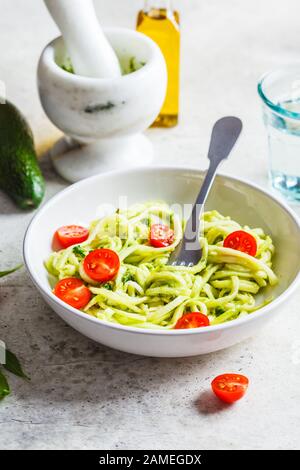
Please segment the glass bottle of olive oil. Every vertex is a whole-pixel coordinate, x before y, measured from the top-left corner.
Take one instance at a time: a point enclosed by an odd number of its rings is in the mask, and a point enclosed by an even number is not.
[[[153,127],[171,127],[176,126],[178,122],[179,108],[180,74],[180,22],[179,13],[173,9],[171,0],[146,0],[143,10],[139,12],[137,23],[137,30],[145,34],[154,40],[160,47],[164,55],[167,64],[168,72],[168,86],[166,98],[162,109],[157,119],[153,124]]]

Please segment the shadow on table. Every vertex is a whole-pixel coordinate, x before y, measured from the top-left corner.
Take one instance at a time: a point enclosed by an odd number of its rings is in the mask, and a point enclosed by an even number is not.
[[[16,215],[24,213],[27,213],[27,211],[24,212],[23,210],[19,209],[11,199],[1,190],[0,191],[0,215]]]
[[[194,402],[194,404],[198,412],[201,414],[207,415],[212,414],[219,413],[223,411],[228,410],[232,405],[221,402],[212,392],[211,390],[207,390],[202,392],[198,399]]]
[[[14,380],[12,397],[18,404],[27,403],[44,407],[49,419],[55,419],[56,414],[68,404],[73,408],[80,409],[81,419],[85,420],[85,409],[108,410],[115,403],[119,404],[123,401],[126,406],[147,408],[150,402],[156,404],[158,410],[162,402],[168,407],[172,402],[176,408],[184,393],[186,402],[195,407],[200,415],[205,415],[219,412],[229,408],[216,399],[209,388],[212,376],[218,369],[220,355],[226,358],[226,350],[212,354],[185,358],[164,359],[132,355],[114,350],[90,340],[74,330],[59,318],[43,300],[24,273],[23,281],[15,288],[11,286],[3,287],[1,295],[0,306],[1,313],[0,324],[4,326],[3,333],[7,344],[20,357],[26,371],[31,378],[30,384],[20,380]],[[28,408],[28,416],[32,416],[34,408]],[[202,393],[195,402],[198,393]]]
[[[16,319],[14,325],[8,317],[7,322],[10,326],[7,338],[7,345],[10,339],[15,342],[18,335],[23,342],[22,358],[25,363],[26,372],[31,376],[31,383],[17,382],[14,391],[17,401],[43,402],[48,403],[65,402],[73,402],[95,404],[102,406],[116,401],[132,399],[137,402],[144,400],[146,396],[158,399],[162,394],[167,397],[173,382],[175,388],[184,388],[191,377],[195,377],[195,384],[199,383],[199,390],[203,389],[204,374],[203,370],[207,365],[209,355],[186,358],[164,359],[132,355],[108,348],[84,337],[66,324],[43,302],[34,289],[26,288],[28,300],[24,297],[24,303],[31,302],[31,312],[24,315],[25,325],[23,318]],[[210,377],[206,377],[208,387]]]
[[[58,182],[65,185],[67,184],[66,180],[65,180],[56,173],[54,168],[52,162],[50,155],[50,149],[42,154],[39,158],[40,167],[46,182],[54,182],[58,183]]]

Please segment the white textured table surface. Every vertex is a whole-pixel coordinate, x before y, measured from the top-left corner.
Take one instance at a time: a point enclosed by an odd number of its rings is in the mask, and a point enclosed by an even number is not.
[[[90,341],[67,326],[45,305],[23,270],[1,282],[0,293],[0,338],[21,357],[32,380],[29,384],[11,377],[12,395],[0,404],[0,448],[39,449],[128,449],[132,448],[193,449],[299,448],[300,408],[300,349],[299,292],[262,333],[233,348],[206,356],[174,360],[137,357],[114,351]],[[149,135],[155,144],[157,164],[192,164],[204,168],[210,130],[215,119],[226,114],[235,114],[243,118],[245,129],[237,150],[223,169],[233,175],[246,177],[266,187],[266,141],[256,89],[258,77],[268,69],[300,58],[299,35],[300,4],[298,0],[246,0],[178,0],[177,5],[182,14],[183,27],[182,98],[182,118],[180,126],[172,130],[150,130]],[[46,146],[59,135],[43,114],[38,100],[35,73],[38,58],[43,46],[58,33],[41,0],[0,0],[0,79],[6,83],[8,98],[19,106],[31,122],[40,148]],[[1,192],[0,197],[0,267],[5,268],[20,262],[23,234],[33,214],[19,213]],[[230,409],[219,404],[209,392],[210,380],[218,374],[230,370],[247,374],[252,383],[245,399]],[[103,23],[133,27],[136,13],[141,3],[137,0],[95,0]],[[42,164],[47,182],[47,199],[66,185],[55,175],[47,161]]]

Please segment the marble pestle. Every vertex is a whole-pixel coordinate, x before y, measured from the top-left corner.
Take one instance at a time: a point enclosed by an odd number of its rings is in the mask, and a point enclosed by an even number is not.
[[[75,72],[78,75],[96,78],[115,78],[121,76],[121,70],[118,58],[103,32],[96,16],[93,0],[43,0],[61,32]]]

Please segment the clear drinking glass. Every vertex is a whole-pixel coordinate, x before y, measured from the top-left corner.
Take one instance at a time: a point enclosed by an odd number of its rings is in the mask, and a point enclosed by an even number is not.
[[[300,201],[300,65],[296,66],[289,66],[282,70],[273,71],[263,76],[258,85],[258,91],[263,103],[263,115],[268,134],[269,152],[269,160],[270,176],[273,187],[281,192],[289,199],[295,201]]]

